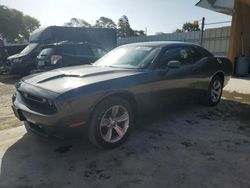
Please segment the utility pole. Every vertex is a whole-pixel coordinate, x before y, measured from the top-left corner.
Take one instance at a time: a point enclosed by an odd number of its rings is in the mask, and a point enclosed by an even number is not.
[[[200,46],[204,45],[203,44],[204,28],[205,24],[205,17],[203,17],[202,20],[201,33],[200,42]]]
[[[145,35],[147,35],[147,26],[145,29]]]

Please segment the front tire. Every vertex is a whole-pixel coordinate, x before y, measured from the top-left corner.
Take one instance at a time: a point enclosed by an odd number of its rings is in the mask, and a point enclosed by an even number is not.
[[[222,79],[218,76],[214,76],[209,85],[205,99],[205,104],[209,106],[216,106],[220,101],[222,93],[223,87],[223,83]]]
[[[132,126],[134,122],[134,112],[130,104],[125,99],[118,97],[109,97],[98,104],[93,113],[91,121],[89,126],[88,133],[89,140],[95,145],[100,148],[114,148],[120,146],[127,139]]]

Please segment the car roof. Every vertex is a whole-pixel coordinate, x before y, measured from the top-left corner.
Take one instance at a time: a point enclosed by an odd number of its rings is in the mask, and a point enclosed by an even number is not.
[[[52,43],[50,44],[46,44],[46,45],[42,47],[42,49],[51,48],[57,47],[60,46],[76,45],[88,45],[100,48],[106,51],[107,51],[106,49],[102,48],[102,47],[95,44],[94,44],[87,42],[81,42],[65,41],[60,41],[62,42]]]
[[[187,42],[175,41],[154,41],[150,42],[142,42],[136,43],[126,44],[122,46],[133,46],[144,47],[142,46],[149,47],[159,47],[161,48],[173,46],[199,46],[199,45],[192,43]]]

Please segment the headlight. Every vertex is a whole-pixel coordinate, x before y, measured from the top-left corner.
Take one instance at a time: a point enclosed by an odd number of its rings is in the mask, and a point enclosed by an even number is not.
[[[18,81],[17,83],[16,81],[15,88],[18,89],[22,83],[22,81]]]

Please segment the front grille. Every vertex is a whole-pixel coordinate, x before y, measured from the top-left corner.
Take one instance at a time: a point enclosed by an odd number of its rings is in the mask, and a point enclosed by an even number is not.
[[[54,104],[52,102],[45,98],[39,97],[34,95],[19,91],[20,95],[21,93],[22,100],[27,107],[32,110],[40,113],[47,114],[52,114],[56,113],[56,108]]]

